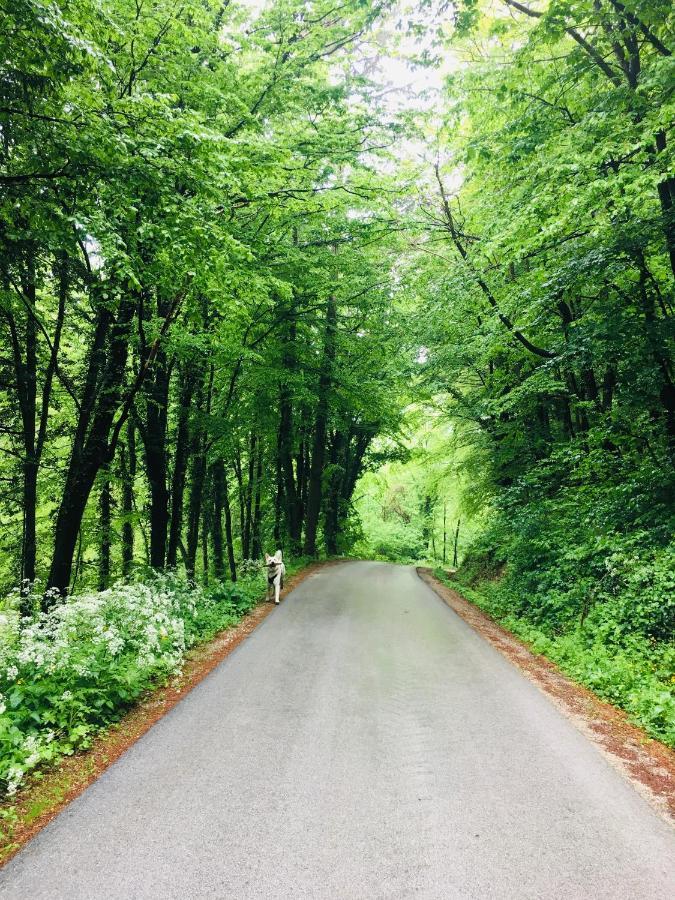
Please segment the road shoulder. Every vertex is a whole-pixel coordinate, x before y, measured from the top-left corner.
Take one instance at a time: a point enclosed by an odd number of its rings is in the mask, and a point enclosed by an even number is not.
[[[625,713],[599,698],[589,690],[568,678],[546,657],[534,654],[526,645],[496,622],[486,613],[435,577],[431,568],[417,567],[418,575],[450,608],[491,644],[545,694],[568,719],[591,740],[614,768],[618,770],[669,824],[675,825],[675,754],[663,744],[647,736],[641,729],[629,722]]]
[[[115,723],[105,729],[94,739],[90,748],[59,760],[57,764],[42,772],[36,773],[27,785],[13,797],[0,803],[0,869],[57,815],[92,784],[118,759],[206,677],[255,630],[275,609],[275,605],[262,599],[256,607],[236,625],[219,633],[211,640],[196,646],[185,657],[182,670],[163,685],[150,692]],[[298,586],[303,580],[332,561],[315,562],[287,579],[282,599]]]

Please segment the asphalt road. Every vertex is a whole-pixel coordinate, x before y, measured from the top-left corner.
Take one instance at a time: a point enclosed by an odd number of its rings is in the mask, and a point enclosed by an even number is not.
[[[221,665],[40,834],[0,873],[0,898],[50,898],[237,898],[512,898],[650,900],[675,896],[674,833],[537,689],[435,596],[411,569],[375,563],[348,563],[311,575]]]

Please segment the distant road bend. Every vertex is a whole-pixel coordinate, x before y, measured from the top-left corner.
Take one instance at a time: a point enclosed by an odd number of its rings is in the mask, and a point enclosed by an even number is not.
[[[653,900],[675,896],[673,832],[543,694],[453,612],[410,569],[377,563],[347,563],[322,570],[305,580],[237,650],[29,844],[0,874],[0,897],[13,900],[139,898],[354,898],[511,898]]]

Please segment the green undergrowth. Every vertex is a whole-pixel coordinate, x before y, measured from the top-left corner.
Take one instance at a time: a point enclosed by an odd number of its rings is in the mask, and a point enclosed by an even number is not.
[[[659,563],[643,564],[642,569],[625,577],[624,591],[619,595],[594,604],[581,618],[552,626],[541,616],[539,623],[528,617],[507,570],[502,576],[503,564],[483,560],[479,565],[475,559],[453,576],[440,569],[435,570],[436,576],[486,612],[508,630],[527,644],[534,653],[543,655],[555,663],[566,675],[589,688],[601,698],[626,711],[631,721],[640,726],[651,736],[675,748],[675,648],[672,643],[621,626],[627,616],[634,616],[636,608],[647,605],[649,582],[652,596],[666,585],[653,585],[660,577],[672,588],[672,569],[660,568]]]
[[[165,683],[169,677],[179,672],[189,649],[209,640],[217,633],[238,623],[263,597],[265,581],[262,566],[246,562],[245,576],[236,583],[219,582],[205,588],[172,574],[150,574],[131,584],[119,583],[102,592],[93,592],[72,597],[31,621],[18,621],[16,596],[6,597],[0,617],[0,794],[11,797],[33,772],[89,745],[94,735],[116,720],[143,695]],[[287,568],[289,576],[305,567],[308,561],[300,558]]]

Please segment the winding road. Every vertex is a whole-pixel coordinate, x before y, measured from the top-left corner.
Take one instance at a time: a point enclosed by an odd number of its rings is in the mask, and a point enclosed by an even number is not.
[[[653,900],[675,896],[674,833],[537,688],[454,613],[409,568],[355,561],[317,571],[292,592],[247,640],[29,844],[0,874],[0,897],[14,900],[140,898],[337,898],[450,898],[511,898]]]

